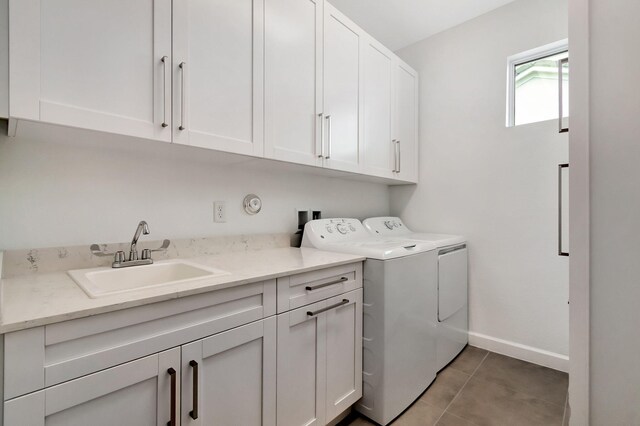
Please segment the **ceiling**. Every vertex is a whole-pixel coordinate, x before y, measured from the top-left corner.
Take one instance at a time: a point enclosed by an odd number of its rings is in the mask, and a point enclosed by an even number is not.
[[[515,0],[329,0],[332,4],[388,48],[394,51],[411,44],[509,3]]]

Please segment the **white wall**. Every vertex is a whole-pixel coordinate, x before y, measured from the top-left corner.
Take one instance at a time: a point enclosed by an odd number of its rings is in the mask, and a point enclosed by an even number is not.
[[[225,155],[201,149],[56,127],[32,126],[25,136],[6,137],[6,122],[0,128],[0,250],[125,241],[130,240],[138,220],[148,220],[153,239],[190,237],[248,233],[296,232],[297,224],[296,208],[320,209],[325,216],[350,216],[363,218],[370,214],[387,214],[389,208],[388,189],[385,185],[316,176],[306,173],[286,171],[258,160]],[[263,210],[257,216],[249,216],[241,209],[244,195],[254,192],[263,199]],[[213,200],[225,200],[227,204],[227,224],[213,223]]]
[[[420,182],[417,187],[392,188],[391,193],[391,210],[402,217],[411,228],[466,235],[470,242],[470,326],[473,342],[559,368],[567,369],[568,339],[568,259],[557,256],[557,164],[567,160],[567,136],[557,134],[557,122],[550,121],[509,128],[505,127],[507,57],[536,47],[567,38],[567,2],[555,0],[520,0],[396,52],[419,72],[421,77],[421,165]]]
[[[640,58],[637,54],[640,37],[640,2],[624,0],[597,1],[589,0],[590,27],[589,32],[590,78],[589,99],[590,201],[591,330],[590,343],[591,425],[640,425],[640,245],[640,139]]]

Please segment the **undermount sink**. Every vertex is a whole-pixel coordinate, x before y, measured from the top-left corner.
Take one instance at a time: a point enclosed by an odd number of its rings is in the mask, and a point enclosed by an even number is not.
[[[82,288],[89,297],[95,298],[144,289],[173,284],[200,281],[230,274],[224,271],[181,260],[168,260],[146,265],[118,269],[110,268],[99,268],[75,270],[68,271],[68,275]]]

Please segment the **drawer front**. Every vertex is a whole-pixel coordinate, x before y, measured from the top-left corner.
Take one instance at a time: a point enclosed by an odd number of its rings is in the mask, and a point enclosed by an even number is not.
[[[277,311],[280,313],[303,306],[362,287],[362,262],[352,264],[339,266],[277,279],[277,288],[278,294]]]
[[[269,280],[182,298],[50,325],[33,329],[9,333],[5,337],[5,400],[57,384],[174,347],[273,315],[276,310],[276,280]]]

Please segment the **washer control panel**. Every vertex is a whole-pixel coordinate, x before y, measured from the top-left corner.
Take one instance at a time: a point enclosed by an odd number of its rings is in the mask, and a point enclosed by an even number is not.
[[[407,229],[400,218],[396,217],[377,217],[375,218],[370,218],[365,220],[363,224],[368,231],[375,235],[389,235],[393,234],[398,235],[407,234],[411,232],[411,231]]]
[[[370,237],[369,233],[358,219],[348,218],[336,218],[332,219],[321,219],[308,222],[305,227],[305,234],[309,233],[314,237],[322,240],[326,242],[348,241]]]

